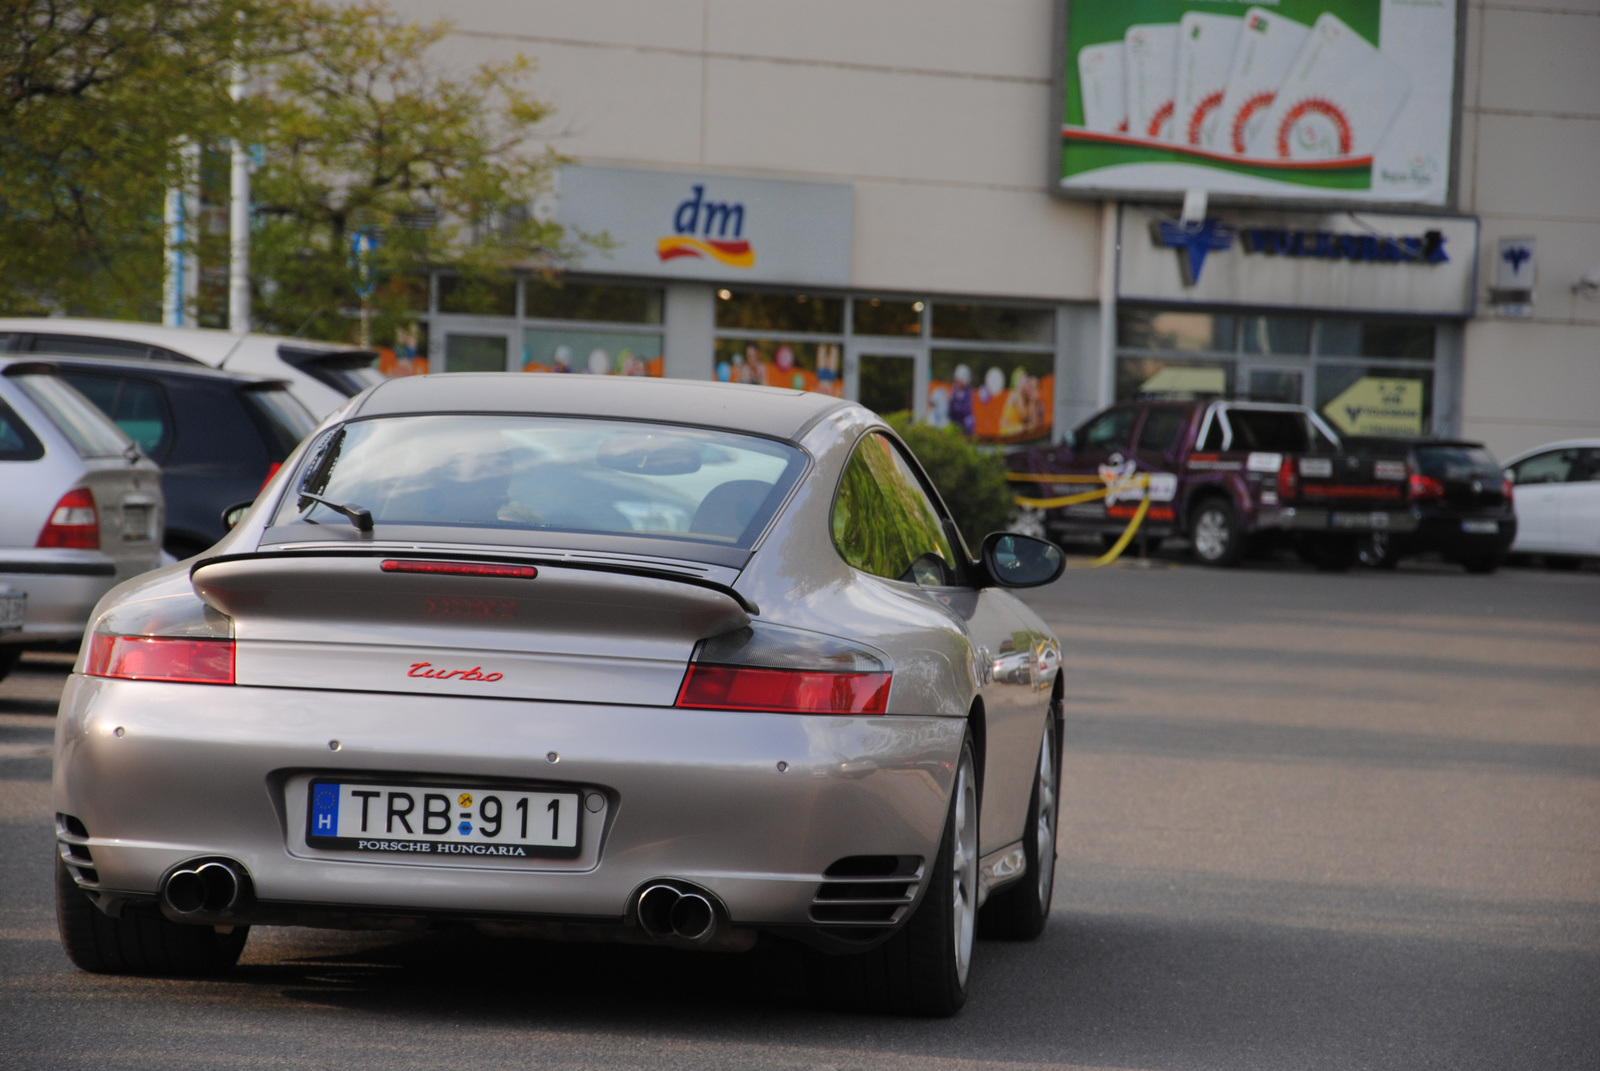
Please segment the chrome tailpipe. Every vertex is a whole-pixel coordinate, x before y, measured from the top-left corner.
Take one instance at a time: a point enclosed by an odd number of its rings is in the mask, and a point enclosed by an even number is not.
[[[659,940],[674,938],[696,943],[708,941],[714,936],[717,926],[717,914],[710,898],[695,892],[685,892],[672,885],[658,883],[647,886],[641,893],[636,907],[640,926],[650,936]]]
[[[163,904],[177,915],[216,915],[228,912],[240,902],[245,880],[236,864],[222,861],[210,861],[196,867],[177,870],[167,880],[162,891]]]

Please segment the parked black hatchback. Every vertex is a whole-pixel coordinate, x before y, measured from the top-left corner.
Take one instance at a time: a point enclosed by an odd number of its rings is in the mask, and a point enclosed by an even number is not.
[[[1408,450],[1407,502],[1419,522],[1415,531],[1407,533],[1374,533],[1362,548],[1362,560],[1380,568],[1392,568],[1400,559],[1432,552],[1475,573],[1492,573],[1500,564],[1517,533],[1512,484],[1483,443],[1461,440],[1384,440],[1366,439],[1357,441]]]
[[[42,355],[41,360],[106,413],[161,467],[168,519],[162,548],[178,559],[188,558],[212,545],[227,532],[221,515],[229,506],[251,499],[317,421],[292,397],[283,381],[219,371],[198,364]]]

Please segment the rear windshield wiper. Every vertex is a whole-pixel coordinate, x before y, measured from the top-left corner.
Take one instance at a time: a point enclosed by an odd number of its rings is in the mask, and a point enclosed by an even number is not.
[[[301,491],[298,496],[325,506],[347,517],[358,530],[364,533],[373,531],[373,521],[371,511],[358,505],[338,503],[318,495]]]

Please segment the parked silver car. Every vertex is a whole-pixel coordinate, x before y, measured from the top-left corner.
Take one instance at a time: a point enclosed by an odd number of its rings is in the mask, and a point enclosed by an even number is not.
[[[0,678],[9,672],[27,646],[80,640],[96,602],[116,584],[159,565],[164,509],[159,470],[114,423],[57,376],[31,362],[0,358],[0,573],[0,619]],[[21,628],[8,627],[12,618],[21,615]]]
[[[299,449],[232,532],[203,558],[124,585],[105,598],[62,700],[56,748],[60,916],[67,953],[87,970],[200,973],[232,965],[252,924],[364,926],[466,919],[495,934],[605,938],[743,950],[764,930],[809,943],[823,992],[862,1007],[950,1015],[964,1002],[979,905],[994,933],[1029,939],[1044,927],[1053,883],[1061,696],[1059,644],[1046,624],[1002,588],[1054,581],[1065,563],[1053,543],[997,532],[972,556],[918,464],[877,416],[856,404],[795,390],[622,378],[460,374],[387,381],[352,402]]]

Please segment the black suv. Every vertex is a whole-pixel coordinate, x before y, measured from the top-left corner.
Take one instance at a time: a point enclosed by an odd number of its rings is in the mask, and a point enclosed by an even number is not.
[[[209,547],[227,532],[221,515],[230,506],[251,499],[317,422],[291,395],[283,381],[226,372],[185,362],[41,355],[39,360],[93,402],[161,466],[167,518],[163,549],[182,560]]]
[[[1393,568],[1402,558],[1433,552],[1473,573],[1492,573],[1500,564],[1517,533],[1512,483],[1482,443],[1464,440],[1416,440],[1367,438],[1348,440],[1371,448],[1407,452],[1407,499],[1417,520],[1414,531],[1373,532],[1360,548],[1363,562],[1381,568]]]

